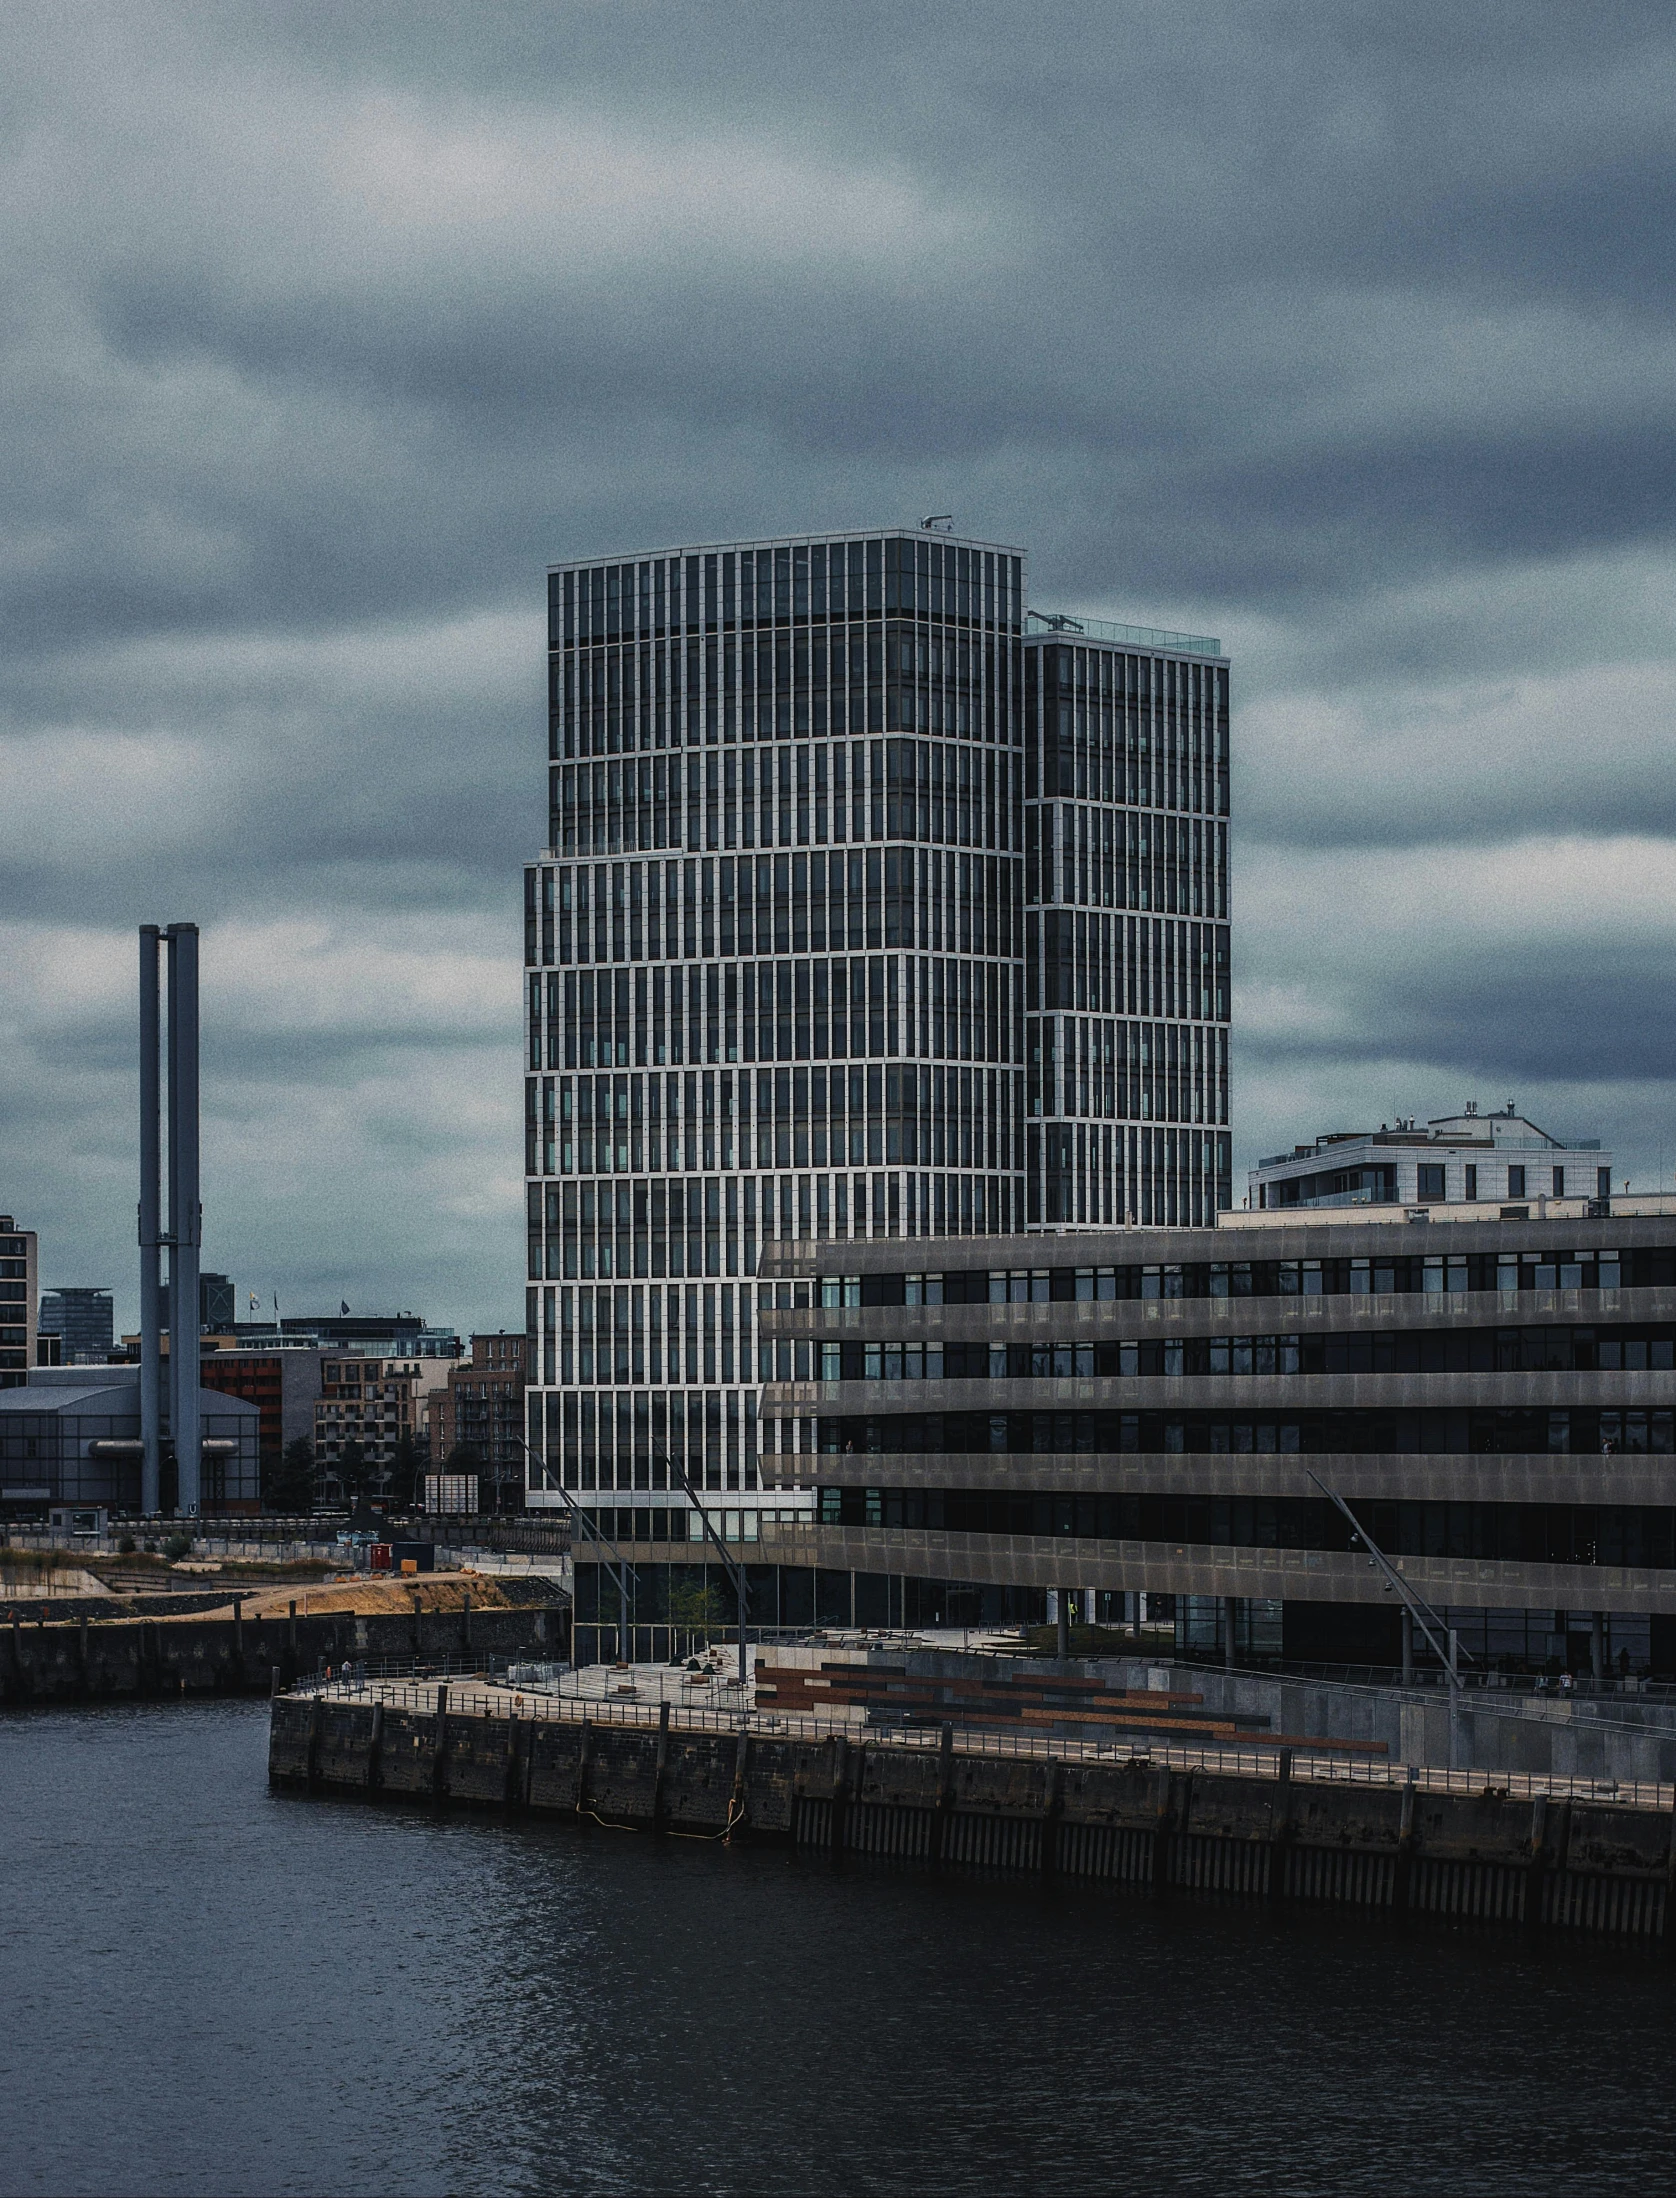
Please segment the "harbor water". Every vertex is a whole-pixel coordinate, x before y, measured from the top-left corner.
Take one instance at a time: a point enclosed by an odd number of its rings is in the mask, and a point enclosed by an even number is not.
[[[266,1782],[267,1705],[235,1702],[9,1714],[0,1725],[0,1966],[6,2011],[0,2192],[493,2192],[1030,2193],[1050,2187],[1222,2192],[1632,2190],[1662,2185],[1676,2139],[1676,1971],[1658,1948],[1314,1911],[1278,1913],[1229,1901],[928,1874],[810,1854],[271,1795]]]

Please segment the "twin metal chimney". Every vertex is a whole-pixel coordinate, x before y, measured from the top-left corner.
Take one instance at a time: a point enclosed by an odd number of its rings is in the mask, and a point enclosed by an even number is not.
[[[194,923],[140,928],[140,1145],[141,1357],[142,1513],[155,1516],[163,1509],[163,1431],[166,1418],[176,1466],[175,1512],[196,1517],[202,1504],[199,1339],[200,1245],[198,928]],[[160,1023],[159,943],[167,949],[167,1230],[162,1227]],[[168,1410],[163,1412],[160,1335],[165,1322],[170,1336]],[[166,1317],[160,1255],[165,1244],[170,1252]]]

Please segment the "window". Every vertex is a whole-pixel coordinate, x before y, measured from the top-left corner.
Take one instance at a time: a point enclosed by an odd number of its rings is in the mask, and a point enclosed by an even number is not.
[[[1565,1172],[1563,1167],[1555,1166],[1552,1172],[1552,1188],[1554,1197],[1563,1197],[1565,1193]]]
[[[1526,1168],[1522,1165],[1510,1165],[1508,1171],[1508,1197],[1513,1198],[1523,1198],[1526,1194]]]
[[[1467,1164],[1464,1169],[1464,1199],[1470,1202],[1476,1201],[1478,1194],[1477,1176],[1478,1172],[1476,1164]]]
[[[1421,1201],[1442,1200],[1446,1197],[1445,1182],[1445,1167],[1440,1164],[1421,1164],[1418,1169],[1418,1195]]]
[[[1601,1199],[1610,1197],[1611,1183],[1610,1167],[1598,1167],[1596,1171],[1596,1196]]]

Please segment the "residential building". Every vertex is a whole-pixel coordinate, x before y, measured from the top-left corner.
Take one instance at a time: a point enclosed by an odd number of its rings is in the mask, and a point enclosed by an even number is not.
[[[448,1465],[457,1452],[467,1455],[459,1470],[476,1476],[480,1502],[489,1510],[522,1509],[525,1483],[524,1411],[527,1341],[523,1334],[501,1332],[470,1337],[470,1361],[450,1367],[443,1387],[432,1391],[428,1401],[430,1453],[434,1468]]]
[[[61,1287],[41,1291],[38,1320],[39,1331],[60,1337],[60,1363],[67,1365],[103,1365],[109,1363],[115,1349],[113,1294],[107,1289],[83,1287]]]
[[[0,1389],[23,1386],[36,1359],[38,1319],[37,1233],[20,1227],[11,1214],[0,1214]]]
[[[285,1448],[295,1440],[316,1440],[315,1405],[323,1394],[322,1367],[325,1355],[318,1349],[303,1347],[255,1349],[237,1348],[204,1349],[201,1360],[203,1386],[218,1393],[242,1397],[258,1406],[261,1468],[270,1485]]]
[[[375,1487],[391,1473],[398,1444],[421,1435],[425,1369],[418,1360],[344,1355],[329,1352],[321,1355],[321,1394],[313,1406],[315,1455],[322,1495],[329,1499],[342,1492],[339,1476],[344,1451],[351,1442],[359,1443]]]
[[[764,1475],[808,1490],[815,1517],[758,1521],[751,1574],[754,1616],[764,1623],[961,1624],[1045,1616],[1050,1592],[1111,1623],[1133,1617],[1136,1593],[1173,1598],[1184,1646],[1302,1662],[1399,1666],[1405,1605],[1353,1537],[1367,1535],[1482,1663],[1676,1673],[1676,1200],[1645,1198],[1610,1214],[1381,1221],[1344,1209],[1303,1219],[1264,1215],[1212,1230],[765,1246],[761,1278],[785,1299],[761,1319],[788,1371],[763,1390]],[[658,1545],[645,1511],[605,1511],[639,1576],[643,1615],[654,1618],[700,1554]],[[579,1624],[600,1613],[598,1570],[582,1559],[576,1570]]]
[[[1493,1216],[1503,1205],[1524,1203],[1540,1215],[1555,1200],[1605,1200],[1611,1196],[1613,1155],[1596,1140],[1566,1141],[1552,1136],[1520,1115],[1511,1101],[1503,1112],[1482,1116],[1471,1102],[1462,1114],[1432,1120],[1422,1127],[1409,1119],[1371,1131],[1333,1132],[1262,1161],[1250,1173],[1249,1209],[1260,1211],[1379,1205],[1418,1209],[1446,1203],[1484,1206]]]
[[[139,1514],[141,1457],[138,1367],[31,1369],[26,1385],[0,1393],[0,1517],[37,1518],[56,1504],[105,1507],[129,1515]],[[205,1391],[199,1395],[203,1444],[202,1509],[208,1515],[249,1515],[260,1510],[258,1410],[245,1400]],[[165,1459],[164,1509],[173,1509],[173,1461]]]
[[[782,1365],[757,1323],[775,1288],[755,1279],[764,1245],[1142,1223],[1206,1223],[1232,1198],[1226,1076],[1228,667],[1214,639],[1027,614],[1022,553],[921,528],[709,546],[550,571],[549,786],[545,853],[525,872],[530,1503],[612,1499],[681,1512],[680,1470],[753,1512],[807,1502],[760,1469],[756,1388]]]

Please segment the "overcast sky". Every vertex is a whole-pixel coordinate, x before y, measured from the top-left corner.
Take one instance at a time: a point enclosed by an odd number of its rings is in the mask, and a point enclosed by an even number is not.
[[[204,927],[206,1263],[289,1309],[410,1307],[466,1325],[519,1325],[518,865],[544,838],[543,569],[549,558],[954,513],[962,531],[1027,545],[1037,603],[1220,634],[1234,659],[1236,1165],[1330,1127],[1516,1101],[1552,1129],[1611,1141],[1636,1187],[1671,1179],[1676,798],[1671,772],[1676,23],[1667,7],[1433,4],[860,4],[176,4],[12,3],[0,95],[0,621],[0,1206],[40,1229],[45,1282],[109,1284],[135,1319],[135,925],[196,918]]]

